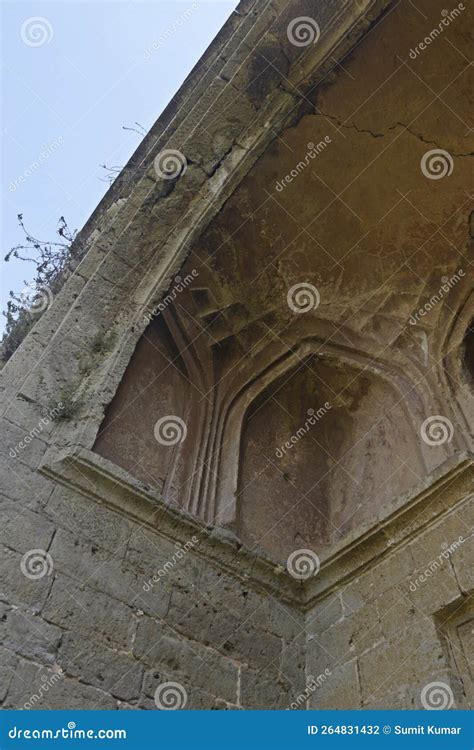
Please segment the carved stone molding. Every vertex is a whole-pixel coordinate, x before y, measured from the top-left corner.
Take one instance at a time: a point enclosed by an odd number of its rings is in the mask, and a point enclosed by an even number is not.
[[[232,533],[202,523],[183,511],[165,504],[157,494],[123,470],[91,451],[82,450],[75,453],[48,452],[40,472],[87,497],[175,542],[184,543],[194,536],[200,539],[195,552],[256,590],[268,592],[285,602],[303,610],[309,609],[329,592],[348,582],[376,560],[384,558],[454,511],[461,511],[464,505],[474,500],[473,456],[464,454],[453,457],[423,482],[415,491],[396,499],[368,524],[355,530],[351,535],[333,548],[322,558],[318,575],[306,581],[297,581],[289,575],[285,568],[266,555],[258,554],[242,546]]]

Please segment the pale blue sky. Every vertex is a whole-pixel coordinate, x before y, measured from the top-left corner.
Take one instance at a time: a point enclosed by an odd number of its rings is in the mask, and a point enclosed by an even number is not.
[[[87,2],[75,0],[56,0],[52,2],[17,0],[10,2],[3,0],[1,4],[2,18],[2,132],[2,311],[10,288],[20,292],[33,273],[29,265],[18,261],[3,262],[6,251],[23,239],[15,217],[22,212],[28,230],[42,239],[53,239],[59,217],[64,215],[71,229],[80,229],[108,188],[100,164],[124,165],[142,139],[137,133],[123,130],[122,126],[134,127],[135,120],[148,131],[237,4],[237,0],[107,0]]]

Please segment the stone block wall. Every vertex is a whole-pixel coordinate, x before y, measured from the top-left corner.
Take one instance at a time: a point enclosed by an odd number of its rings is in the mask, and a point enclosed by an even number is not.
[[[351,579],[337,586],[307,614],[307,672],[309,676],[319,675],[326,667],[332,674],[311,694],[309,705],[313,708],[423,709],[421,695],[424,687],[435,682],[442,682],[444,694],[455,708],[472,707],[470,692],[471,675],[464,661],[472,657],[472,648],[467,639],[456,642],[449,630],[463,628],[464,633],[473,632],[474,614],[472,567],[472,534],[474,515],[474,495],[467,494],[466,502],[434,525],[414,536]]]
[[[129,518],[98,501],[100,481],[86,493],[38,473],[38,494],[27,482],[29,468],[8,457],[9,471],[25,487],[22,499],[0,495],[0,708],[104,708],[156,710],[164,700],[179,700],[189,708],[253,709],[258,708],[419,708],[423,687],[440,680],[451,689],[454,707],[470,706],[469,645],[473,625],[472,536],[473,519],[472,468],[466,460],[439,489],[435,482],[408,517],[399,521],[395,510],[382,534],[373,532],[364,543],[357,538],[323,562],[317,576],[304,584],[294,580],[280,567],[247,552],[212,529],[196,526],[199,544],[183,546],[189,518],[176,514],[174,539],[166,523],[171,509],[161,506],[153,511],[152,527],[135,519],[131,500]],[[211,554],[206,546],[214,536],[217,550]],[[264,581],[259,567],[267,565],[268,578]],[[91,482],[84,474],[84,488]]]
[[[177,548],[173,542],[47,479],[50,495],[29,509],[25,501],[11,501],[1,495],[0,608],[0,707],[5,708],[157,708],[154,697],[159,684],[177,682],[187,694],[187,708],[285,708],[304,687],[303,639],[304,615],[268,594],[258,592],[190,551],[173,566]],[[31,551],[39,549],[49,554],[35,567]]]

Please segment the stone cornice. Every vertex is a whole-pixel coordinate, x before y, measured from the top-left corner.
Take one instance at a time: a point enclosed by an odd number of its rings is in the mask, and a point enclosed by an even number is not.
[[[387,557],[451,513],[457,511],[466,503],[474,500],[474,458],[470,455],[464,453],[453,456],[429,475],[412,491],[396,498],[376,515],[372,522],[358,528],[332,547],[329,554],[323,558],[320,573],[305,584],[304,607],[309,608],[337,587],[348,582],[380,559]]]
[[[246,585],[259,591],[264,591],[302,610],[308,609],[342,583],[347,583],[375,561],[389,555],[426,529],[474,498],[473,475],[473,457],[465,454],[454,457],[441,466],[414,491],[398,498],[380,512],[371,525],[360,528],[321,555],[321,566],[318,575],[302,583],[291,577],[282,565],[257,551],[247,549],[240,544],[234,535],[222,529],[205,525],[177,508],[165,504],[158,494],[116,465],[91,451],[81,450],[74,453],[48,453],[40,470],[44,474],[134,521],[143,525],[169,540],[183,544],[190,541],[193,536],[201,541],[193,548],[195,553],[205,558]]]
[[[127,472],[101,456],[91,451],[80,450],[72,454],[65,453],[59,456],[47,455],[40,471],[47,476],[73,489],[131,520],[143,525],[169,540],[183,544],[196,537],[200,540],[198,545],[193,545],[193,553],[197,553],[238,578],[248,586],[269,592],[285,601],[298,604],[302,598],[302,590],[290,576],[275,575],[283,570],[271,559],[244,548],[232,533],[205,524],[177,508],[164,503],[159,495]]]

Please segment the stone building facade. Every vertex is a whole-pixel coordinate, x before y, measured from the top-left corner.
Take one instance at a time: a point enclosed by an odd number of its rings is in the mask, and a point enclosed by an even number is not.
[[[75,240],[83,259],[2,372],[2,431],[6,439],[0,499],[0,707],[5,708],[337,708],[467,707],[472,704],[473,385],[474,373],[470,108],[470,13],[468,3],[447,8],[442,0],[359,0],[244,0],[204,55]]]

